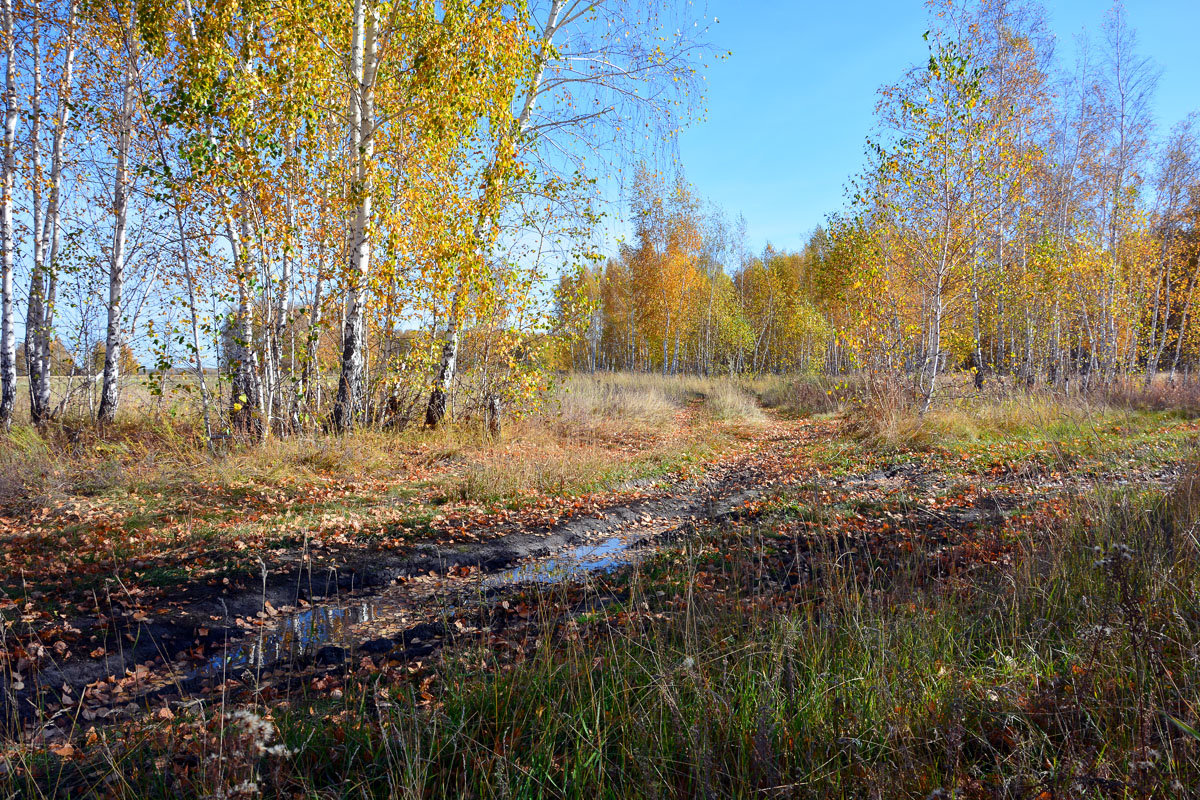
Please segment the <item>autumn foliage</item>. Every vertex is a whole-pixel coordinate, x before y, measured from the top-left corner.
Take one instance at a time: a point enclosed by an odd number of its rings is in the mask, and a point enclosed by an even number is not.
[[[141,383],[156,397],[190,398],[210,442],[228,435],[251,440],[305,430],[389,427],[467,416],[475,409],[534,406],[545,385],[543,350],[557,334],[544,284],[560,265],[590,258],[595,174],[622,165],[635,151],[628,120],[638,117],[640,148],[648,152],[690,117],[705,34],[689,4],[548,0],[528,3],[418,0],[260,4],[239,0],[85,3],[75,0],[12,0],[3,7],[4,78],[2,333],[0,344],[0,424],[27,419],[37,425],[85,414],[111,426]],[[64,373],[63,348],[82,366]],[[17,391],[17,351],[28,379]]]
[[[609,263],[566,288],[589,297],[595,314],[579,326],[581,343],[570,351],[575,367],[715,372],[818,371],[902,376],[927,410],[945,372],[968,371],[979,388],[1000,377],[1008,386],[1047,383],[1059,389],[1105,387],[1130,376],[1178,375],[1193,368],[1200,353],[1194,306],[1200,263],[1200,150],[1194,116],[1156,136],[1149,105],[1159,73],[1136,49],[1136,39],[1119,6],[1105,17],[1101,40],[1068,71],[1056,60],[1044,13],[1036,4],[982,0],[932,3],[927,60],[880,90],[875,129],[867,140],[867,166],[852,179],[846,208],[832,215],[800,252],[748,252],[743,231],[706,209],[687,184],[643,174],[630,195],[634,235]]]

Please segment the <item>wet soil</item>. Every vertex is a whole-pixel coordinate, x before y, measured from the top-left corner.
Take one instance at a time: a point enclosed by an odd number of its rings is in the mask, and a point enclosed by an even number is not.
[[[316,566],[298,557],[293,568],[264,574],[259,585],[190,585],[173,595],[171,609],[150,619],[114,609],[110,618],[81,617],[73,623],[78,629],[99,631],[96,651],[60,658],[50,653],[37,670],[3,675],[2,717],[6,734],[51,740],[79,723],[119,720],[171,704],[203,703],[231,690],[261,691],[264,686],[284,686],[356,667],[365,659],[400,664],[422,660],[456,638],[499,629],[530,614],[520,597],[561,583],[586,584],[597,575],[621,569],[689,536],[698,527],[753,513],[778,485],[805,485],[806,513],[821,516],[835,497],[886,508],[894,529],[907,525],[920,532],[917,545],[929,554],[932,570],[953,567],[963,548],[958,531],[1000,529],[1011,515],[1027,510],[1036,497],[1070,493],[1096,482],[1121,486],[1127,475],[1002,475],[979,483],[968,502],[924,502],[946,488],[947,477],[929,460],[916,459],[839,475],[815,473],[802,456],[804,448],[837,435],[832,422],[774,420],[751,433],[741,451],[713,462],[702,476],[677,481],[623,500],[617,494],[604,506],[538,529],[505,522],[477,532],[478,542],[418,542],[406,551],[348,551],[338,567]],[[877,533],[869,526],[838,546],[872,550]],[[1171,483],[1178,473],[1176,465],[1164,464],[1156,473],[1137,475],[1140,481]],[[574,602],[596,606],[619,598],[604,588]],[[782,581],[800,580],[806,568],[799,556]]]
[[[51,736],[78,715],[97,720],[123,718],[162,703],[197,696],[228,684],[252,682],[261,673],[318,665],[334,668],[365,653],[415,659],[433,650],[466,609],[520,587],[551,584],[634,563],[702,523],[719,521],[761,495],[776,481],[762,454],[776,442],[795,439],[791,428],[772,425],[755,432],[741,452],[713,463],[702,477],[682,480],[627,503],[615,498],[610,506],[534,531],[509,524],[482,533],[482,541],[462,544],[418,543],[405,553],[352,552],[343,565],[318,572],[302,561],[290,570],[263,575],[259,586],[187,585],[173,595],[169,613],[151,618],[114,608],[110,616],[82,616],[70,623],[77,629],[96,632],[92,657],[84,651],[61,659],[50,653],[39,669],[4,674],[0,710],[5,734]]]

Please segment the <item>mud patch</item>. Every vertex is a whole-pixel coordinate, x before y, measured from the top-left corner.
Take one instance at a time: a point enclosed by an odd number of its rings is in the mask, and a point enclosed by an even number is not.
[[[750,451],[711,466],[706,475],[681,480],[655,496],[610,505],[542,529],[501,525],[490,539],[468,544],[422,542],[403,555],[365,554],[320,577],[305,570],[263,577],[263,587],[210,591],[195,586],[197,596],[180,598],[171,613],[156,620],[114,619],[108,624],[105,641],[121,645],[116,655],[98,659],[78,655],[56,662],[52,657],[19,686],[10,675],[0,675],[0,715],[10,723],[9,735],[45,727],[48,717],[81,714],[87,721],[113,718],[172,702],[201,697],[229,683],[253,687],[264,673],[296,674],[313,665],[337,669],[362,657],[366,644],[388,645],[404,658],[421,657],[441,646],[431,631],[455,624],[458,611],[508,590],[570,581],[598,571],[610,572],[645,558],[662,544],[688,534],[700,523],[715,524],[744,514],[752,502],[777,483],[777,470],[761,463],[774,440],[763,436]]]

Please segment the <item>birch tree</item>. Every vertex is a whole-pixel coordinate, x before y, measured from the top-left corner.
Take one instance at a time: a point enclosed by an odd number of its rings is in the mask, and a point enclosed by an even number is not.
[[[1174,269],[1179,259],[1191,194],[1200,182],[1200,148],[1197,141],[1195,125],[1199,115],[1193,114],[1174,128],[1160,156],[1155,186],[1156,207],[1154,215],[1156,226],[1157,250],[1147,346],[1146,384],[1150,382],[1157,373],[1171,336],[1170,326],[1175,297],[1173,293],[1180,280]],[[1182,328],[1178,332],[1177,341],[1183,341]]]
[[[69,0],[65,18],[52,21],[60,36],[58,48],[52,49],[51,57],[59,66],[51,141],[49,178],[44,216],[40,204],[40,191],[34,191],[34,262],[32,267],[26,321],[26,352],[29,380],[30,414],[33,423],[40,426],[47,422],[51,413],[51,387],[52,345],[62,231],[62,192],[66,155],[65,150],[73,103],[74,64],[78,40],[78,0]],[[33,185],[39,188],[41,181],[39,128],[41,112],[40,91],[39,86],[34,93],[32,115],[36,122],[30,144],[33,151]]]
[[[1099,164],[1100,171],[1099,222],[1103,233],[1108,259],[1108,267],[1103,293],[1104,304],[1098,322],[1098,356],[1106,381],[1112,381],[1117,367],[1117,319],[1111,311],[1116,302],[1121,269],[1121,239],[1125,232],[1123,222],[1127,220],[1141,186],[1144,160],[1148,154],[1153,126],[1150,101],[1157,84],[1159,72],[1151,60],[1137,52],[1136,34],[1128,25],[1123,7],[1116,5],[1106,15],[1103,26],[1103,58],[1095,88],[1102,113]]]
[[[674,0],[656,0],[647,3],[621,0],[544,0],[531,4],[534,62],[527,80],[518,84],[509,102],[513,111],[497,153],[535,164],[543,177],[570,172],[588,173],[597,163],[616,170],[631,153],[675,132],[689,114],[691,97],[696,93],[698,61],[708,49],[689,9]],[[437,427],[447,412],[447,398],[456,373],[465,296],[455,291],[445,309],[440,358],[427,406],[426,426]],[[508,188],[491,183],[480,188],[474,239],[482,243],[484,230],[504,203],[499,196]],[[499,162],[490,171],[499,174]]]
[[[7,430],[11,424],[16,400],[16,368],[14,282],[15,243],[13,225],[13,201],[17,120],[19,115],[17,91],[17,65],[13,0],[3,0],[2,15],[6,68],[3,156],[3,174],[0,178],[0,426]]]
[[[118,8],[116,49],[121,61],[120,111],[116,121],[116,159],[113,187],[113,229],[109,271],[109,284],[105,341],[105,353],[100,402],[97,417],[103,423],[114,422],[120,398],[121,356],[123,340],[123,297],[125,289],[126,250],[130,186],[130,163],[135,117],[137,57],[138,53],[136,0],[130,0],[126,9]]]
[[[975,63],[972,52],[961,43],[934,32],[927,68],[915,70],[907,84],[883,90],[885,126],[898,141],[892,149],[880,148],[880,170],[892,187],[883,193],[898,247],[909,263],[922,294],[922,341],[918,356],[917,382],[924,411],[931,406],[943,359],[944,323],[970,252],[972,217],[967,189],[974,182],[978,167],[976,143],[979,127],[976,109],[981,96],[982,69]]]
[[[375,85],[379,72],[378,28],[380,13],[372,0],[355,0],[351,46],[349,103],[352,216],[349,232],[350,254],[348,295],[342,342],[341,372],[334,412],[334,423],[340,430],[352,427],[363,412],[365,390],[364,369],[365,321],[368,284],[372,244],[372,193],[370,184],[375,142]]]

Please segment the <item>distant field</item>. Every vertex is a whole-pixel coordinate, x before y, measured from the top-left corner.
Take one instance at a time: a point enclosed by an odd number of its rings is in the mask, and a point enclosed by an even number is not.
[[[121,412],[122,416],[135,417],[157,408],[175,407],[180,410],[198,408],[198,402],[192,399],[190,390],[195,390],[195,377],[183,375],[168,377],[165,382],[166,395],[160,396],[151,392],[146,374],[121,376]],[[51,376],[51,390],[52,400],[55,410],[62,408],[62,416],[69,418],[80,418],[94,415],[99,398],[101,376]],[[19,422],[28,422],[29,406],[28,377],[17,377],[17,403],[15,419]],[[215,393],[219,387],[220,380],[214,375],[207,379],[209,390]]]

